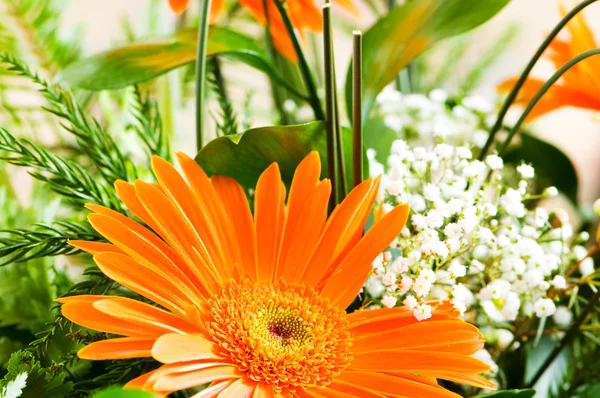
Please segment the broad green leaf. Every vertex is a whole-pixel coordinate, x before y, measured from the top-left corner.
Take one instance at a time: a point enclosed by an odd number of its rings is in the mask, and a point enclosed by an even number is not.
[[[399,139],[399,134],[394,130],[385,124],[382,118],[375,117],[368,120],[366,122],[363,129],[363,137],[365,148],[374,149],[376,152],[375,160],[383,165],[387,165],[388,156],[390,155],[393,142]]]
[[[530,398],[534,396],[536,392],[530,388],[525,390],[504,390],[498,391],[488,394],[484,394],[475,396],[474,398]]]
[[[151,393],[139,390],[125,389],[120,388],[122,387],[112,387],[100,392],[93,395],[92,398],[156,398],[157,396]]]
[[[565,384],[569,370],[569,366],[572,360],[571,351],[571,347],[565,347],[554,361],[548,366],[543,374],[533,387],[537,391],[536,398],[545,398],[553,395]],[[541,366],[556,346],[556,342],[549,336],[543,336],[537,346],[530,348],[527,354],[525,378],[527,382],[536,374]]]
[[[235,178],[239,183],[248,188],[254,188],[260,175],[273,161],[278,163],[284,183],[289,186],[297,166],[307,154],[314,150],[319,152],[322,164],[322,178],[326,177],[327,173],[326,163],[327,155],[326,146],[325,125],[322,121],[292,126],[279,126],[256,128],[243,133],[218,138],[207,144],[196,156],[196,162],[200,164],[208,175],[218,174]],[[351,180],[351,160],[352,152],[351,129],[344,129],[343,134],[347,181]]]
[[[405,67],[420,54],[439,40],[458,35],[474,28],[487,21],[502,9],[510,0],[420,0],[408,2],[404,5],[394,9],[380,20],[365,33],[363,41],[363,74],[364,78],[363,97],[363,120],[366,120],[377,94]],[[351,114],[352,83],[350,66],[346,83],[346,98],[348,113]]]
[[[95,91],[118,89],[152,79],[174,69],[194,62],[196,58],[197,30],[183,30],[170,37],[154,42],[136,43],[97,54],[74,63],[66,67],[57,77],[58,81],[69,86]],[[270,76],[283,85],[287,85],[277,72],[262,50],[253,39],[228,29],[211,25],[209,32],[207,54],[229,57],[245,63]],[[290,90],[295,91],[292,87],[287,86]]]
[[[540,191],[545,187],[554,186],[561,192],[577,207],[578,201],[578,179],[576,171],[572,162],[560,149],[549,143],[529,133],[524,132],[519,135],[520,142],[508,151],[504,157],[505,162],[518,165],[522,162],[529,163],[534,166],[536,173],[536,181],[541,185],[536,189]]]

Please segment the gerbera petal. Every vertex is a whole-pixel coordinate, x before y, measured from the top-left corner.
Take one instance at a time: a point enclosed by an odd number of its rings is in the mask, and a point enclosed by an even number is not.
[[[135,230],[130,228],[120,220],[107,214],[90,214],[88,218],[93,227],[122,251],[136,261],[164,277],[175,288],[183,291],[189,298],[191,303],[196,302],[201,297],[208,294],[205,288],[201,293],[196,287],[199,283],[193,284],[196,278],[171,250],[167,245],[155,236],[149,239],[147,234],[142,234],[139,230],[144,228],[138,225]]]
[[[124,253],[118,247],[112,244],[108,243],[91,241],[71,240],[67,243],[83,251],[93,255],[103,252],[107,252]]]
[[[95,261],[104,274],[118,283],[161,305],[166,308],[180,315],[185,316],[187,307],[194,302],[181,291],[173,287],[172,282],[156,271],[145,266],[127,256],[116,253],[101,253],[94,256]]]
[[[260,177],[256,186],[255,201],[254,223],[257,242],[257,280],[264,282],[272,282],[273,278],[276,273],[277,259],[283,235],[285,190],[281,180],[278,164],[274,163],[266,169]]]
[[[197,197],[176,169],[169,163],[155,155],[152,159],[152,164],[155,175],[169,198],[181,211],[184,218],[191,224],[206,248],[208,257],[222,279],[226,280],[232,276],[233,262],[229,256],[236,248],[228,248],[228,238],[223,231],[224,227],[219,219],[222,212],[216,212],[219,203],[206,203],[211,201],[218,202],[216,192],[204,192],[201,198]]]
[[[285,211],[285,223],[283,239],[279,256],[279,264],[275,279],[283,274],[283,265],[287,257],[290,247],[295,240],[294,238],[295,232],[298,226],[303,219],[302,214],[304,210],[310,203],[309,198],[318,184],[321,171],[321,166],[318,152],[313,151],[301,161],[297,167],[293,178]]]
[[[154,390],[148,385],[148,381],[158,372],[158,368],[157,370],[151,371],[140,376],[132,380],[125,384],[124,389],[138,389],[147,391],[160,396],[165,396],[169,394],[174,391],[165,391],[159,392]]]
[[[115,183],[115,187],[117,194],[128,210],[150,227],[155,233],[160,233],[160,228],[158,227],[137,196],[134,185],[125,181],[117,180]]]
[[[468,356],[444,352],[434,352],[414,350],[387,350],[385,351],[376,351],[356,353],[349,369],[381,372],[406,371],[420,374],[421,371],[441,371],[457,373],[475,374],[482,373],[489,370],[489,366],[477,359]],[[402,361],[397,359],[402,357]]]
[[[189,398],[216,398],[219,394],[221,392],[231,385],[236,380],[228,380],[228,381],[213,383],[208,387],[196,394],[195,394]]]
[[[409,209],[408,205],[400,205],[384,216],[379,223],[375,224],[343,260],[336,271],[325,282],[321,295],[330,298],[332,303],[341,308],[346,308],[353,300],[365,281],[371,269],[373,260],[390,244],[392,240],[400,234],[408,218]]]
[[[210,260],[205,246],[187,219],[176,209],[165,195],[151,185],[137,180],[135,184],[137,195],[163,233],[163,236],[171,248],[179,254],[190,270],[200,281],[204,287],[211,291],[218,289],[217,285],[222,284],[215,266]]]
[[[200,335],[180,334],[173,333],[160,336],[152,349],[152,356],[157,360],[163,363],[168,364],[191,361],[202,360],[217,360],[221,359],[217,354],[217,350],[215,345],[204,337]]]
[[[177,13],[182,13],[186,10],[189,5],[190,0],[169,0],[169,4],[172,10]]]
[[[199,329],[185,320],[175,315],[154,306],[128,298],[122,297],[107,297],[106,299],[97,301],[93,304],[94,308],[110,316],[143,326],[154,327],[158,327],[166,333],[199,333]]]
[[[124,338],[118,338],[110,339],[94,342],[79,350],[77,354],[79,358],[90,360],[110,360],[151,357],[151,349],[156,339],[152,338],[126,337]]]
[[[328,179],[319,183],[306,201],[304,208],[301,212],[301,218],[291,237],[291,242],[285,258],[280,258],[282,278],[287,281],[298,281],[314,252],[317,246],[327,218],[327,211],[328,203],[331,192],[331,183]]]
[[[257,384],[256,382],[246,377],[242,377],[234,382],[225,389],[219,394],[219,398],[252,398]]]
[[[451,352],[459,354],[471,355],[483,347],[484,341],[477,328],[462,321],[429,321],[415,323],[411,325],[390,330],[367,334],[356,335],[353,345],[353,352],[364,352],[377,350],[398,349],[414,349],[441,352]]]
[[[377,190],[378,182],[369,179],[357,186],[332,213],[326,225],[315,252],[302,277],[302,281],[307,285],[316,286],[322,278],[328,271],[328,265],[360,239],[369,212],[373,204]]]
[[[337,388],[333,385],[340,384],[348,386],[353,386],[387,397],[417,397],[440,398],[460,398],[460,395],[451,392],[439,386],[435,386],[381,373],[374,372],[352,371],[347,371],[342,373],[338,379],[332,384],[332,388]]]
[[[235,234],[235,238],[231,246],[239,247],[239,260],[240,264],[238,264],[252,280],[256,280],[256,239],[254,231],[253,220],[251,212],[245,192],[239,183],[230,177],[222,176],[212,176],[211,182],[221,201],[228,216],[227,224],[230,224]]]
[[[158,391],[169,390],[182,390],[217,381],[221,381],[240,378],[243,375],[238,371],[236,366],[227,364],[217,364],[217,365],[197,370],[186,372],[174,373],[158,376],[157,380],[152,387]]]
[[[61,314],[71,321],[86,328],[103,332],[132,337],[157,337],[166,332],[158,327],[149,327],[125,321],[105,314],[94,308],[94,301],[73,301],[66,301],[61,308]],[[95,296],[100,297],[105,298],[102,296]]]

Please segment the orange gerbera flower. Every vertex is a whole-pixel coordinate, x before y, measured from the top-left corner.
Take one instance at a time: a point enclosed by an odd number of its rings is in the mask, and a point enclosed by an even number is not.
[[[320,397],[458,397],[437,384],[436,378],[487,388],[494,385],[478,374],[489,367],[471,356],[484,345],[478,329],[458,319],[458,313],[447,303],[436,303],[433,317],[421,323],[405,308],[362,310],[346,315],[345,308],[353,301],[371,270],[372,261],[400,232],[408,218],[408,206],[400,205],[384,216],[363,237],[363,229],[379,188],[379,179],[370,179],[357,186],[327,220],[328,199],[331,189],[330,180],[319,180],[321,169],[319,155],[314,151],[301,162],[295,173],[286,207],[286,191],[277,164],[270,165],[257,182],[253,216],[242,187],[230,177],[216,176],[209,178],[191,158],[179,153],[183,176],[168,162],[154,157],[153,168],[159,183],[116,183],[117,191],[127,208],[154,231],[119,213],[97,205],[89,205],[91,225],[112,243],[77,241],[72,244],[94,255],[95,262],[107,276],[164,308],[123,297],[83,295],[59,299],[64,317],[87,328],[123,336],[93,343],[78,351],[81,358],[96,360],[153,357],[164,365],[126,385],[162,394],[211,383],[193,398],[284,397],[311,398]]]
[[[266,25],[267,19],[263,2],[267,3],[268,17],[272,40],[274,45],[280,53],[290,60],[297,62],[297,57],[292,42],[288,34],[283,21],[274,1],[278,0],[240,0],[240,4],[245,7],[256,20],[261,24]],[[289,17],[294,27],[302,34],[306,30],[317,32],[322,31],[322,15],[320,7],[316,6],[314,0],[287,0],[285,3]],[[211,23],[214,22],[221,12],[224,5],[224,0],[213,0],[211,12]],[[172,9],[178,13],[183,12],[189,5],[190,0],[169,0]],[[352,0],[339,0],[339,4],[354,14],[359,14]]]
[[[600,105],[600,58],[592,57],[581,62],[565,73],[560,81],[553,85],[531,112],[527,119],[531,120],[562,107],[568,106],[599,111]],[[548,57],[554,64],[558,70],[571,59],[584,52],[599,47],[595,40],[582,15],[577,15],[567,26],[570,36],[569,41],[555,39],[550,46]],[[516,104],[527,105],[546,82],[535,78],[531,78],[526,81],[519,94]],[[518,78],[511,78],[500,84],[498,88],[500,92],[509,92],[517,82]],[[563,17],[568,13],[564,3],[559,6]]]

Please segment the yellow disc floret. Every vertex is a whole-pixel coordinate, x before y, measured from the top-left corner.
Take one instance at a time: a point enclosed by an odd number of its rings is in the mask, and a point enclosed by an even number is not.
[[[218,295],[209,300],[207,329],[226,356],[253,380],[270,384],[278,391],[329,385],[352,361],[351,351],[352,339],[348,331],[345,312],[331,306],[328,300],[322,298],[312,289],[300,284],[252,284],[247,281],[240,284],[232,282]]]

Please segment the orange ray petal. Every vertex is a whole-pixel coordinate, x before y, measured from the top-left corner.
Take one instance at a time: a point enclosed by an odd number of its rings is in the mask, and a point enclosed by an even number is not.
[[[281,177],[277,163],[274,163],[266,169],[259,178],[256,188],[255,199],[254,224],[257,243],[257,280],[261,281],[272,282],[274,276],[277,272],[276,269],[277,260],[283,234],[285,190],[281,181]]]
[[[64,302],[61,308],[61,314],[71,321],[86,328],[98,331],[131,337],[144,337],[146,338],[157,337],[165,333],[165,330],[159,327],[149,327],[125,321],[105,314],[94,308],[93,301],[73,301]]]
[[[232,246],[239,247],[239,265],[252,280],[256,280],[256,241],[251,211],[244,191],[240,184],[232,178],[223,176],[212,176],[211,182],[223,205],[229,221],[227,223],[231,225],[236,236]]]
[[[155,338],[148,338],[126,337],[124,338],[116,338],[94,342],[81,349],[77,354],[79,358],[90,360],[111,360],[150,357]]]
[[[164,333],[199,333],[198,328],[185,320],[175,315],[154,306],[148,304],[124,297],[107,297],[106,299],[97,301],[93,304],[94,308],[110,316],[145,327],[158,327],[164,330]]]
[[[180,209],[184,216],[191,224],[207,250],[207,254],[213,264],[221,279],[226,280],[231,277],[234,260],[230,256],[236,249],[228,247],[229,236],[225,234],[223,224],[219,218],[224,212],[218,210],[219,204],[210,202],[219,202],[217,195],[212,189],[206,189],[201,197],[196,196],[180,174],[171,164],[157,156],[153,156],[152,163],[154,172],[158,180],[173,204]]]
[[[160,396],[166,396],[174,391],[167,391],[159,392],[154,390],[147,385],[149,379],[151,378],[157,373],[158,369],[153,371],[146,373],[132,380],[125,384],[124,389],[137,389],[147,391]]]
[[[190,0],[169,0],[169,4],[172,10],[178,14],[182,13],[188,8]]]
[[[389,308],[379,309],[375,311],[366,310],[358,311],[348,314],[347,318],[349,322],[349,330],[356,335],[376,333],[403,327],[414,324],[418,322],[414,316],[413,312],[404,307],[398,307],[394,308]],[[432,317],[427,321],[436,321],[457,319],[460,314],[459,311],[453,309],[452,305],[448,302],[430,302],[429,304],[433,306]]]
[[[73,240],[69,240],[69,244],[83,251],[93,255],[103,252],[109,252],[122,253],[124,252],[114,245],[109,243],[91,241]]]
[[[196,394],[195,394],[189,398],[216,398],[219,394],[221,392],[235,382],[234,380],[227,380],[229,381],[214,383],[208,387]]]
[[[242,377],[235,381],[229,386],[225,389],[219,394],[219,398],[252,398],[254,394],[256,388],[257,382],[254,381],[246,377]]]
[[[369,179],[354,188],[342,203],[336,207],[326,224],[325,229],[321,237],[317,248],[309,264],[302,277],[302,281],[309,286],[316,286],[328,270],[328,266],[343,252],[357,241],[362,233],[369,212],[375,198],[376,184],[373,180]]]
[[[152,356],[157,360],[163,363],[168,364],[191,361],[202,360],[221,360],[222,358],[217,355],[218,350],[215,345],[200,335],[181,334],[174,333],[162,335],[158,338],[152,350]]]
[[[142,204],[137,196],[134,185],[124,181],[118,180],[115,183],[115,188],[118,196],[128,209],[132,213],[150,227],[154,231],[159,234],[161,233],[160,228],[154,222],[152,218]]]
[[[197,279],[187,268],[185,264],[175,255],[165,243],[157,239],[150,241],[134,230],[129,229],[127,225],[123,224],[119,220],[104,214],[91,214],[87,217],[94,228],[131,258],[169,281],[171,286],[184,292],[190,299],[190,303],[198,303],[201,297],[208,295],[206,288],[201,293],[196,287],[200,283],[192,283]],[[178,259],[177,264],[170,259]]]
[[[200,385],[217,381],[223,381],[242,377],[236,366],[227,364],[219,364],[210,367],[193,371],[167,374],[158,377],[157,381],[154,383],[153,388],[159,391],[168,390],[180,390],[195,387]]]
[[[471,374],[478,374],[489,370],[489,366],[477,359],[462,355],[443,352],[435,352],[411,350],[387,350],[385,351],[375,351],[359,353],[354,353],[354,358],[349,369],[358,370],[383,372],[404,371],[418,374],[422,371],[436,371]],[[402,357],[402,361],[397,359]]]
[[[409,209],[408,205],[400,205],[384,216],[379,223],[375,224],[359,242],[341,263],[335,272],[326,282],[320,295],[330,298],[331,302],[341,308],[346,308],[352,301],[364,283],[372,267],[372,263],[378,254],[382,252],[401,232],[408,218]]]
[[[137,180],[135,184],[137,194],[141,202],[164,233],[164,237],[170,246],[183,260],[187,265],[191,273],[193,273],[207,290],[214,292],[222,282],[214,265],[208,257],[207,249],[189,222],[178,209],[174,207],[165,195],[151,185]]]
[[[173,287],[171,282],[162,275],[153,270],[148,268],[127,256],[114,253],[101,253],[94,256],[95,261],[104,274],[118,283],[136,292],[170,310],[182,316],[186,316],[186,308],[194,303],[191,299],[179,290]]]
[[[306,201],[304,208],[301,213],[300,221],[291,236],[291,242],[285,258],[280,258],[280,262],[282,263],[281,276],[285,281],[295,281],[299,280],[314,253],[317,246],[326,222],[328,203],[331,192],[331,184],[330,180],[324,180],[317,185],[312,194]]]
[[[441,352],[451,352],[459,354],[470,355],[482,348],[484,344],[483,338],[476,327],[461,321],[432,321],[428,321],[416,323],[405,327],[368,334],[357,335],[353,343],[353,352],[360,352],[393,349],[414,349]]]
[[[445,389],[440,386],[434,386],[381,373],[374,372],[350,371],[346,371],[341,374],[332,385],[333,388],[337,384],[344,384],[347,386],[353,385],[359,388],[388,397],[417,397],[440,398],[460,398],[460,395],[456,394]]]

